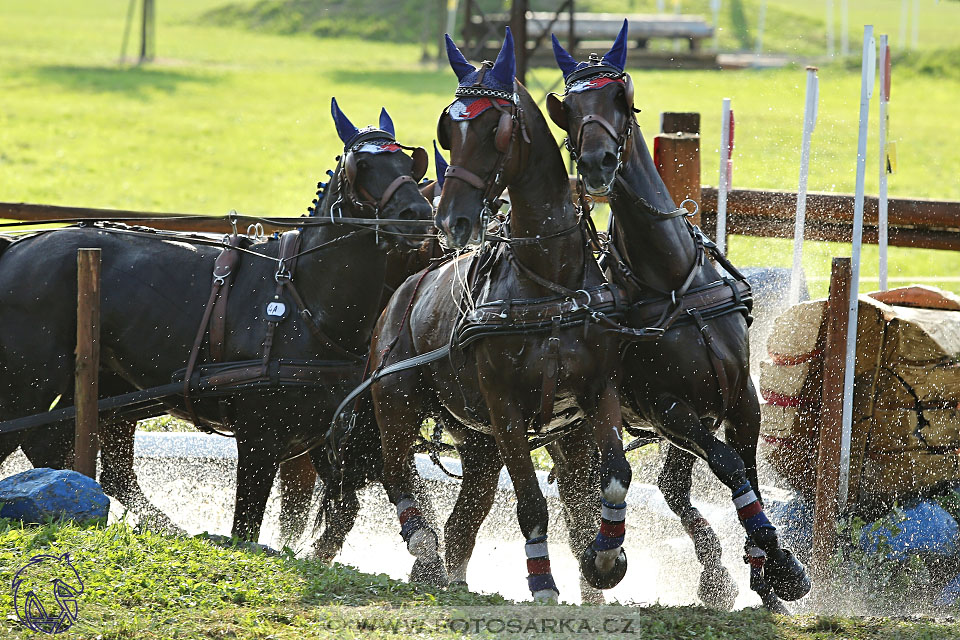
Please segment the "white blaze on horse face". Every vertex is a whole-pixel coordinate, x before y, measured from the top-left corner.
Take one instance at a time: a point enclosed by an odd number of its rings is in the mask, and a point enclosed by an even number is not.
[[[459,122],[461,133],[461,145],[460,152],[463,153],[466,143],[467,135],[469,128],[470,120],[463,120]]]

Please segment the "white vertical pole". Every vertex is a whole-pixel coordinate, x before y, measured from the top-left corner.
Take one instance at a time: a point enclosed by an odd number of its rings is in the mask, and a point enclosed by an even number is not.
[[[726,253],[726,216],[727,194],[729,188],[730,156],[730,132],[731,102],[730,98],[724,98],[722,104],[721,143],[720,148],[720,165],[718,189],[716,244],[722,253]]]
[[[458,0],[447,0],[446,33],[452,34],[454,33],[456,16],[458,7]]]
[[[835,39],[834,16],[834,4],[833,0],[826,0],[826,6],[827,14],[826,19],[827,41],[827,55],[832,58],[835,54]]]
[[[660,14],[664,13],[664,0],[657,0],[657,12]]]
[[[888,216],[886,140],[888,125],[887,105],[890,98],[890,53],[887,35],[881,35],[879,49],[879,137],[878,141],[879,149],[879,181],[878,226],[879,267],[880,290],[885,292],[888,288],[887,256],[888,238]]]
[[[841,55],[845,57],[850,54],[849,47],[849,21],[848,0],[841,0]]]
[[[714,31],[713,42],[713,47],[714,51],[719,51],[719,13],[721,5],[721,0],[711,0],[711,5],[713,20],[713,27]]]
[[[905,50],[907,46],[907,30],[909,19],[909,4],[910,0],[901,0],[901,14],[899,35],[898,42],[899,51]]]
[[[842,429],[840,454],[839,503],[842,509],[847,502],[849,487],[850,450],[851,444],[854,380],[855,369],[860,266],[862,242],[865,177],[869,106],[875,76],[876,60],[876,44],[874,40],[872,25],[865,25],[864,30],[862,58],[862,77],[860,103],[854,222],[851,263],[852,269],[848,307],[848,319],[842,412]]]
[[[793,261],[789,293],[789,303],[793,305],[799,303],[802,268],[802,256],[804,237],[806,202],[808,183],[811,137],[816,124],[818,104],[818,79],[816,67],[807,67],[806,99],[802,137],[801,157],[798,194],[795,225]]]
[[[763,0],[761,4],[760,11],[758,19],[757,36],[755,47],[755,55],[760,56],[763,49],[763,39],[765,27],[765,21],[767,5],[767,0]]]
[[[919,21],[919,0],[913,0],[913,13],[912,26],[911,49],[918,49]]]

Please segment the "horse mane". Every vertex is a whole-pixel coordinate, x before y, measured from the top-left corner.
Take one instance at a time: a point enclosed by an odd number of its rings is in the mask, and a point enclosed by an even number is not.
[[[632,188],[645,200],[661,212],[665,213],[675,210],[676,206],[660,174],[655,165],[651,154],[638,124],[634,121],[632,125],[633,153],[637,154],[642,177],[638,184],[631,184]]]

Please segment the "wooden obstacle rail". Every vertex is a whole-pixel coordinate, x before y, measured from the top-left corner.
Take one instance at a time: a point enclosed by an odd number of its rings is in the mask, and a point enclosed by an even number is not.
[[[897,246],[937,249],[960,250],[960,202],[923,199],[890,198],[888,202],[889,230],[889,244]],[[797,193],[756,189],[733,189],[728,192],[727,233],[761,237],[792,237],[796,210]],[[821,193],[807,193],[805,239],[841,242],[850,242],[854,213],[854,196],[849,194]],[[876,245],[878,237],[878,197],[866,197],[864,207],[864,241]],[[717,188],[703,186],[701,204],[705,228],[709,229],[715,226],[717,203]]]

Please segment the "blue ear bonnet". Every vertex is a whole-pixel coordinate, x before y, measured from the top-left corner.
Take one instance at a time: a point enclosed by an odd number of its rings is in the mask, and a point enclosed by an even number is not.
[[[591,53],[591,62],[577,62],[570,53],[565,50],[558,40],[555,35],[551,34],[553,49],[556,61],[564,76],[565,82],[570,83],[572,74],[592,67],[601,66],[610,67],[620,73],[624,72],[626,62],[627,46],[628,22],[625,18],[623,24],[614,43],[610,49],[600,60],[596,60]]]
[[[482,89],[487,89],[493,92],[506,94],[498,97],[513,99],[516,66],[513,37],[507,26],[504,42],[496,60],[492,67],[487,67],[481,77],[481,69],[476,68],[468,62],[449,36],[445,35],[448,59],[452,68],[458,77],[458,87],[457,96],[465,101],[470,101],[474,98],[483,95]],[[462,90],[473,87],[475,93],[471,95]],[[478,86],[477,80],[482,80]]]

